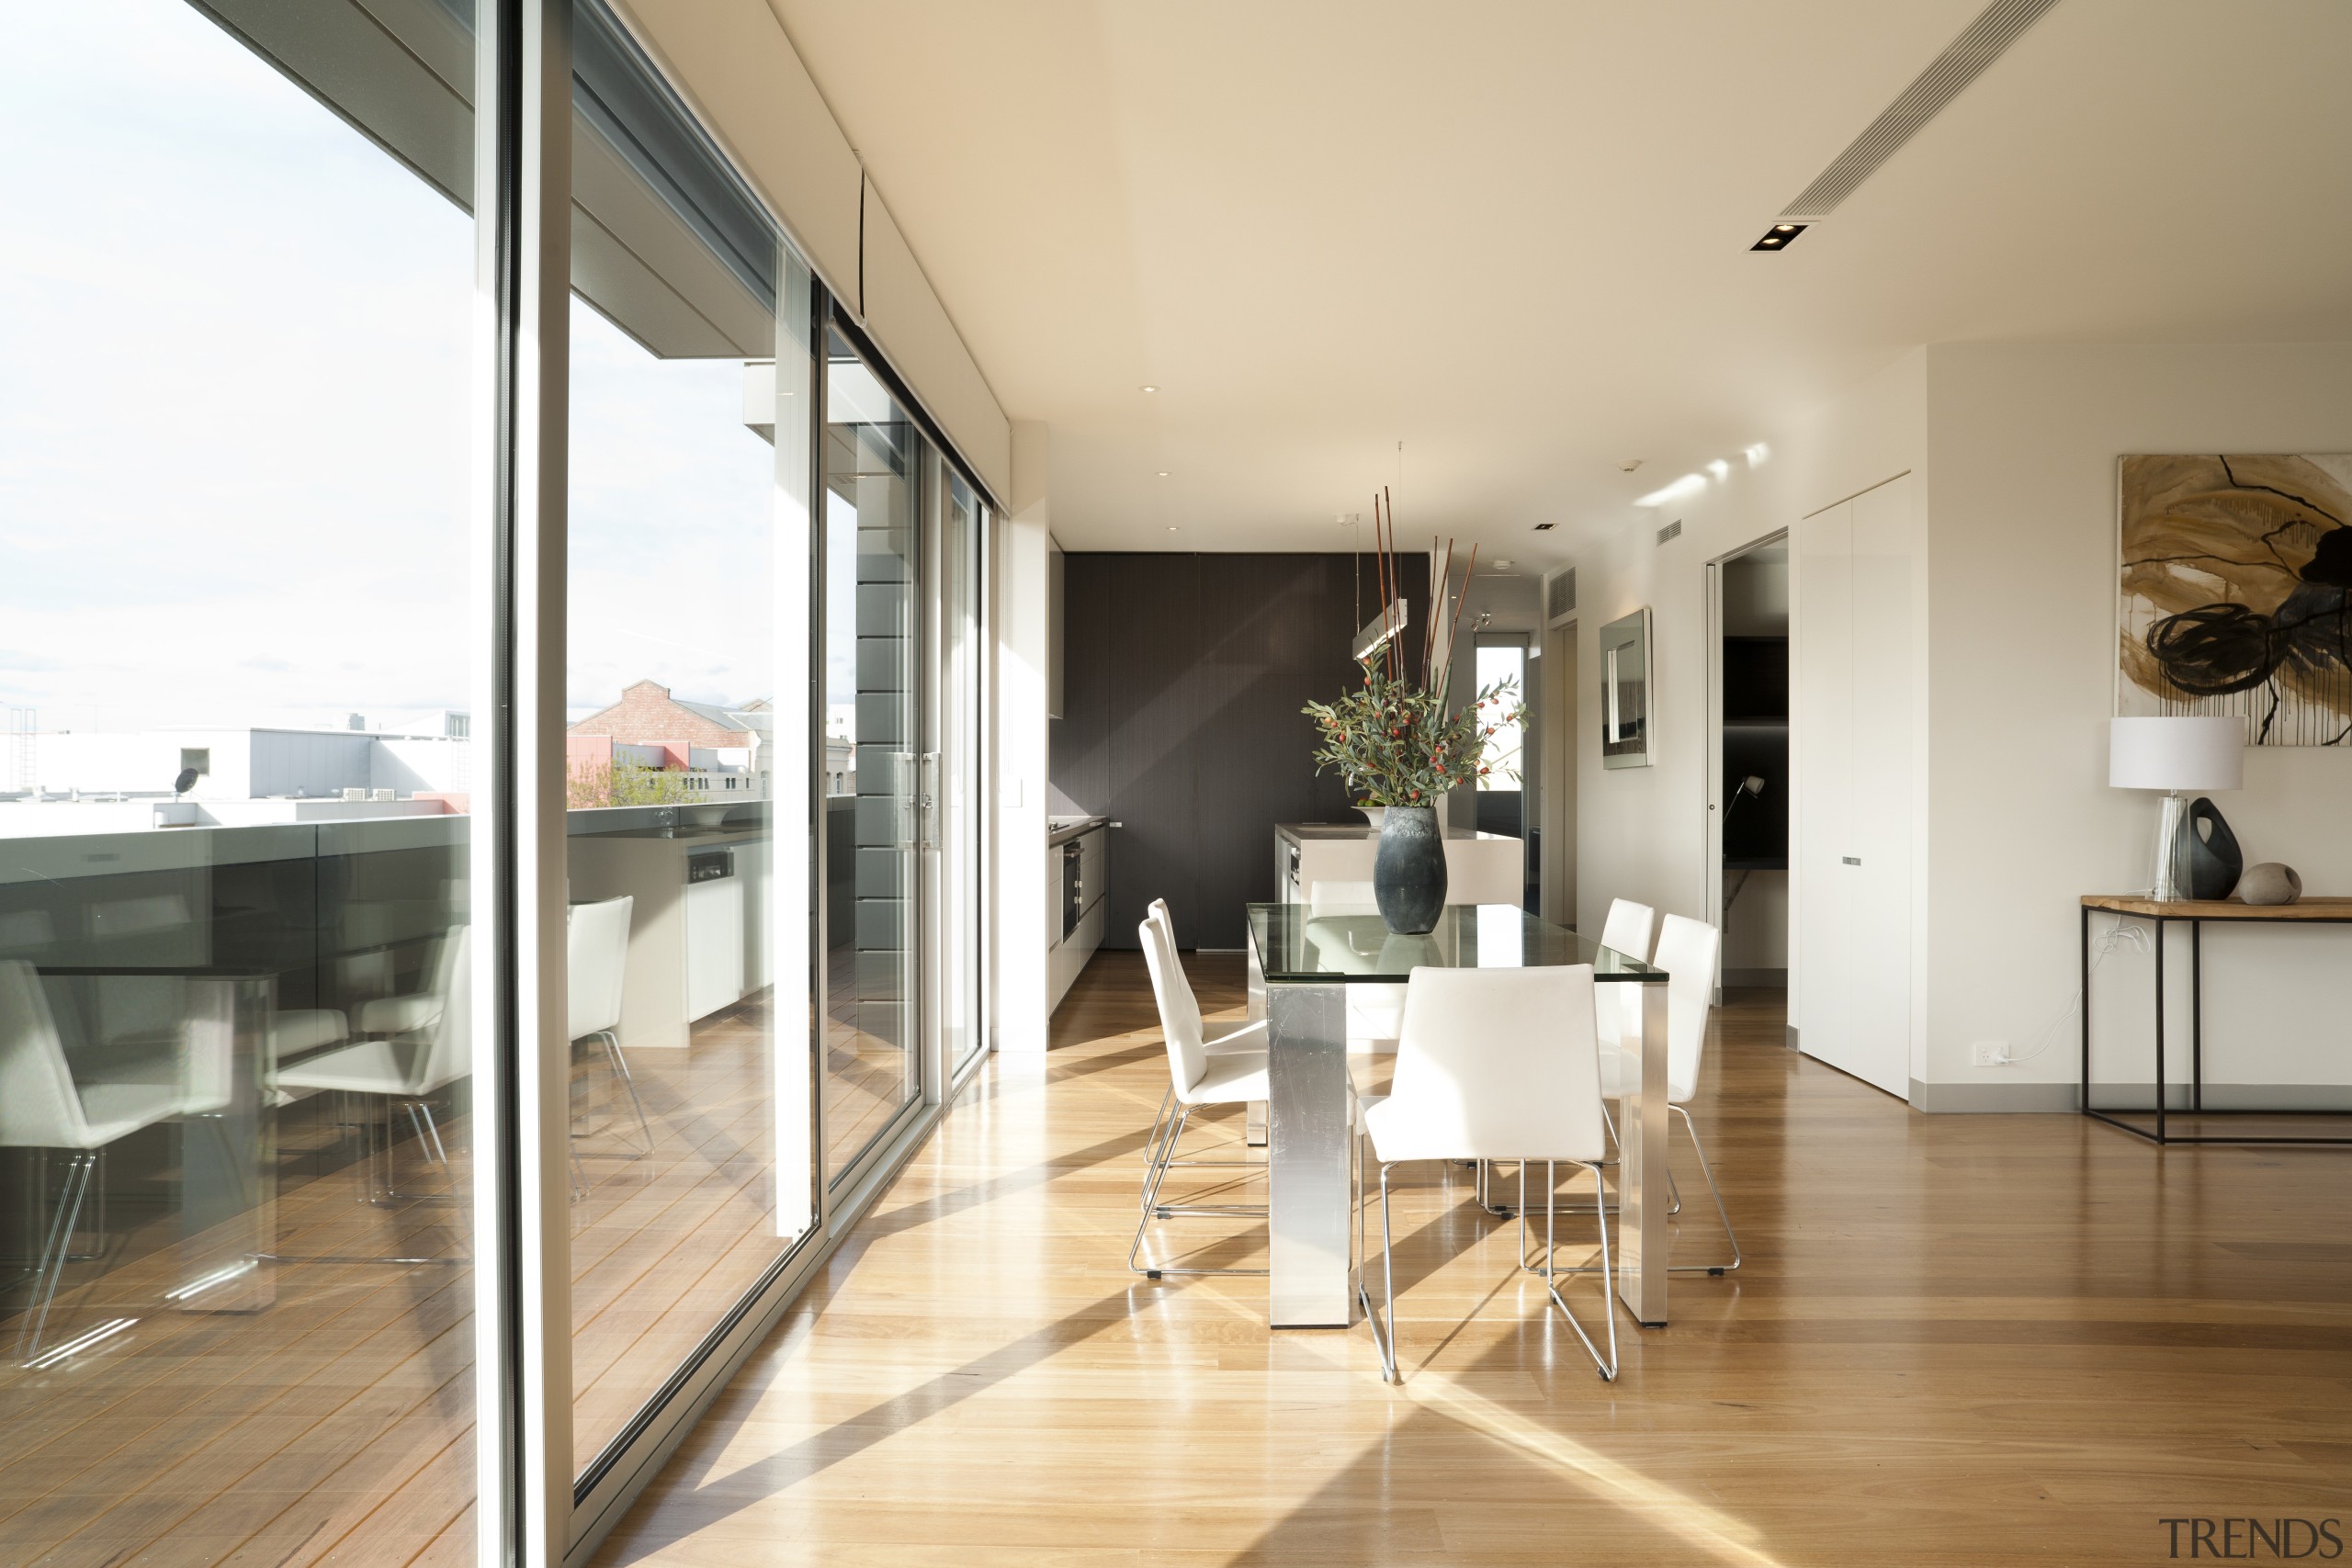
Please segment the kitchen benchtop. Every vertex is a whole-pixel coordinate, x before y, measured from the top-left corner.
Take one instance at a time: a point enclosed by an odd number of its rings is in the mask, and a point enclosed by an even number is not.
[[[1062,844],[1108,824],[1109,818],[1102,816],[1077,816],[1058,815],[1048,817],[1048,847]]]
[[[1377,838],[1377,830],[1368,821],[1351,823],[1276,824],[1275,830],[1278,836],[1297,842],[1340,840],[1358,840]],[[1520,841],[1508,836],[1486,833],[1468,829],[1449,826],[1442,830],[1446,840],[1464,840]]]

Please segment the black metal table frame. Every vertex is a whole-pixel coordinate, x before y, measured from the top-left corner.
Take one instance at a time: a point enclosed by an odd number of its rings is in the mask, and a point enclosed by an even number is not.
[[[2165,965],[2165,929],[2169,924],[2188,923],[2191,936],[2191,1069],[2188,1113],[2202,1114],[2201,1003],[2201,917],[2106,908],[2086,903],[2080,907],[2081,1055],[2081,1113],[2158,1145],[2203,1144],[2352,1145],[2352,1136],[2166,1134],[2167,1105]],[[2154,930],[2154,1127],[2153,1131],[2091,1104],[2090,1042],[2091,1038],[2090,931],[2093,913],[2106,913],[2117,920],[2148,920]],[[2343,917],[2233,915],[2224,924],[2352,925],[2352,913]],[[2341,1116],[2347,1112],[2273,1108],[2233,1108],[2217,1115]]]

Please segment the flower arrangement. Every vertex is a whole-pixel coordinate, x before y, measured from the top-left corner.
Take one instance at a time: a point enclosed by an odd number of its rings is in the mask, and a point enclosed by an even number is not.
[[[1453,709],[1445,695],[1469,573],[1454,600],[1443,649],[1438,648],[1437,632],[1453,552],[1448,543],[1445,572],[1435,581],[1424,626],[1420,680],[1408,669],[1400,634],[1395,629],[1359,660],[1364,684],[1331,703],[1309,702],[1303,710],[1317,728],[1317,771],[1338,770],[1363,806],[1430,807],[1442,794],[1488,773],[1485,750],[1497,728],[1523,717],[1512,680],[1499,680],[1479,690],[1472,705]],[[1375,498],[1374,513],[1381,615],[1387,615],[1397,581],[1392,505],[1384,520],[1380,498]],[[1476,547],[1467,570],[1475,570]]]

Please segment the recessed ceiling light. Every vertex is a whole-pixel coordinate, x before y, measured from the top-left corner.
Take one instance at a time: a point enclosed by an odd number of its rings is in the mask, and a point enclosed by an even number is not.
[[[1170,471],[1164,470],[1160,470],[1157,472],[1157,477],[1166,478],[1170,476]]]
[[[1631,473],[1638,470],[1643,464],[1644,459],[1636,457],[1621,460],[1618,466],[1623,472]]]
[[[1777,224],[1750,247],[1752,251],[1775,251],[1784,248],[1805,231],[1807,224]]]
[[[1552,522],[1538,523],[1533,527],[1533,531],[1551,531],[1557,525]]]
[[[1507,572],[1512,570],[1513,562],[1510,558],[1498,558],[1492,563],[1493,570],[1498,572]]]
[[[1181,531],[1181,525],[1169,525],[1167,531],[1171,532],[1176,532]]]
[[[1159,389],[1156,386],[1148,384],[1141,386],[1140,390],[1145,393],[1156,393]]]

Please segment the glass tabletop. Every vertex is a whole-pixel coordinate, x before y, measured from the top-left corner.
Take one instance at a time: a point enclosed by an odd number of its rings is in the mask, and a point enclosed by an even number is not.
[[[1311,916],[1306,905],[1255,903],[1247,906],[1250,937],[1267,983],[1349,982],[1403,984],[1414,967],[1492,968],[1592,964],[1597,982],[1663,983],[1666,973],[1566,928],[1544,920],[1509,905],[1446,906],[1434,931],[1419,936],[1392,933],[1378,914]]]

